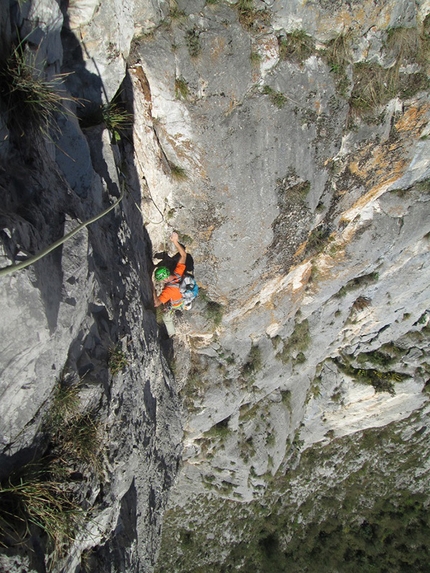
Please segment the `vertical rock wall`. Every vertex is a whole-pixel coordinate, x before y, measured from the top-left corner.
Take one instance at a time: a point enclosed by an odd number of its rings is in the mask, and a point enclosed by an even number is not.
[[[25,481],[35,465],[49,463],[52,447],[46,435],[46,425],[60,388],[76,389],[82,417],[87,416],[97,428],[96,447],[100,451],[92,467],[81,460],[65,460],[63,486],[76,492],[86,515],[68,548],[53,561],[46,533],[31,524],[18,542],[2,522],[0,569],[10,571],[46,571],[46,567],[59,571],[152,571],[160,540],[161,519],[181,453],[181,423],[175,382],[159,344],[159,330],[152,307],[152,246],[141,215],[142,189],[133,150],[133,135],[130,128],[117,137],[98,116],[90,122],[87,117],[112,99],[124,81],[120,100],[132,111],[132,92],[127,90],[125,63],[134,29],[134,4],[115,3],[73,4],[60,6],[54,2],[11,4],[11,12],[2,9],[2,70],[18,41],[33,75],[43,82],[57,81],[59,71],[69,73],[62,85],[66,108],[46,125],[27,124],[20,132],[13,121],[21,113],[2,92],[1,195],[1,267],[6,267],[32,256],[100,213],[120,197],[125,197],[113,211],[85,228],[35,264],[0,277],[2,309],[0,324],[0,409],[2,504],[6,507],[6,484],[15,483],[21,471]],[[144,19],[160,18],[156,5]],[[121,357],[119,367],[113,366],[113,356]]]
[[[256,566],[240,549],[258,539],[261,518],[286,515],[275,544],[285,553],[294,540],[289,529],[325,519],[331,511],[323,503],[330,493],[340,508],[357,473],[385,476],[384,492],[398,488],[417,495],[426,492],[428,467],[425,442],[428,412],[428,260],[429,256],[428,77],[428,7],[426,3],[254,2],[179,0],[172,2],[25,3],[1,12],[2,38],[12,38],[15,19],[22,35],[31,34],[28,50],[36,54],[37,66],[49,79],[61,70],[69,74],[65,87],[81,104],[69,100],[72,114],[57,118],[59,130],[48,139],[12,131],[7,105],[2,114],[2,267],[39,251],[80,222],[99,213],[126,191],[120,206],[32,267],[0,279],[4,312],[1,327],[1,405],[3,478],[43,449],[40,428],[59,380],[79,384],[83,411],[97,412],[103,428],[103,477],[92,475],[82,488],[94,513],[57,569],[87,568],[93,571],[152,571],[157,555],[162,516],[181,452],[181,414],[185,431],[183,462],[171,496],[159,571],[219,570],[224,566]],[[195,259],[201,293],[192,312],[179,318],[171,373],[159,346],[158,329],[151,306],[151,250],[166,250],[171,229],[176,228]],[[134,129],[118,140],[97,115],[115,97],[134,114]],[[17,561],[32,570],[43,570],[44,557],[29,547]],[[114,376],[109,370],[109,357],[115,347],[127,362]],[[386,454],[398,443],[402,449],[403,468],[388,465]],[[376,454],[370,450],[376,427],[385,430]],[[11,567],[17,551],[5,551],[5,567]],[[369,506],[378,499],[369,484]],[[351,512],[360,521],[361,507]]]
[[[407,52],[406,40],[427,42],[427,8],[409,3],[359,6],[341,3],[255,3],[250,11],[233,3],[178,3],[163,27],[136,41],[129,60],[136,72],[145,75],[150,89],[152,124],[173,177],[180,166],[183,176],[170,194],[162,184],[166,171],[166,164],[151,172],[150,194],[164,215],[165,233],[159,240],[161,223],[148,227],[162,249],[170,228],[179,228],[196,260],[196,274],[204,293],[191,312],[179,320],[182,342],[177,343],[175,370],[185,407],[184,463],[172,497],[166,525],[166,540],[175,535],[177,548],[167,541],[159,561],[159,570],[196,571],[201,567],[238,566],[227,557],[241,541],[250,542],[235,520],[243,507],[251,516],[257,502],[270,506],[271,481],[287,476],[305,450],[320,442],[323,447],[369,428],[380,428],[407,419],[416,430],[427,418],[428,287],[426,269],[428,258],[428,64]],[[372,80],[361,77],[362,69],[395,70],[417,88],[400,88],[391,96],[381,93],[366,112],[357,108]],[[226,543],[213,536],[212,526],[218,514]],[[204,556],[197,551],[207,543],[212,547]],[[425,454],[418,463],[426,476]],[[389,40],[396,33],[398,51]],[[341,42],[350,44],[341,57]]]

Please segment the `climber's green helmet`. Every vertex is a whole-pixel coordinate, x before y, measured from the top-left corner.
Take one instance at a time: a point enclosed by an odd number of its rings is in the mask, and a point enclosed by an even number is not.
[[[170,275],[170,273],[168,269],[166,267],[162,266],[155,270],[155,280],[160,281],[167,279]]]

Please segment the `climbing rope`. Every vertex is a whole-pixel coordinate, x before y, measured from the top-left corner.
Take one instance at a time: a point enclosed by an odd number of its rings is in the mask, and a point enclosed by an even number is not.
[[[94,217],[82,223],[58,240],[41,251],[36,255],[18,263],[0,269],[0,277],[4,276],[27,267],[43,258],[75,235],[82,229],[102,218],[112,210],[120,203],[124,196],[124,189],[123,187],[119,198],[110,206],[102,212]]]
[[[160,213],[161,217],[160,221],[156,222],[152,221],[148,218],[146,217],[147,221],[152,224],[154,225],[158,225],[164,222],[165,222],[165,218],[164,214],[158,206],[153,197],[150,190],[149,185],[146,185],[150,199],[159,213]],[[134,155],[135,159],[139,165],[142,173],[144,173],[144,170],[141,162],[135,150],[134,151]],[[144,217],[145,217],[143,213],[141,208],[135,203],[136,206],[142,215]],[[145,180],[144,176],[143,177]]]

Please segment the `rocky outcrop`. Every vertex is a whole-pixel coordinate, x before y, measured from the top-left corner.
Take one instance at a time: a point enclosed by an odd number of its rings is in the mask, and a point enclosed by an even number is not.
[[[4,136],[2,144],[1,184],[3,201],[1,210],[2,268],[32,256],[95,216],[123,195],[124,199],[108,215],[86,227],[47,256],[24,269],[0,277],[2,306],[1,333],[1,495],[3,509],[18,498],[7,492],[23,481],[41,483],[42,493],[52,485],[71,492],[85,514],[78,530],[69,528],[72,541],[66,551],[52,544],[46,534],[63,541],[59,531],[34,526],[32,499],[26,501],[27,531],[1,517],[2,551],[1,570],[62,571],[82,570],[84,559],[86,570],[107,571],[152,570],[160,538],[161,518],[181,453],[181,423],[175,382],[159,343],[159,330],[152,307],[152,248],[140,210],[142,196],[131,144],[131,131],[120,140],[102,121],[79,122],[75,114],[82,107],[77,100],[66,99],[67,110],[45,124],[28,124],[21,133],[11,118],[22,113],[2,94]],[[22,4],[1,22],[9,31],[8,58],[18,39],[13,31],[16,23],[22,43],[16,49],[22,51],[33,74],[40,73],[48,90],[62,66],[62,41],[67,49],[64,59],[65,71],[74,71],[63,84],[76,99],[85,98],[90,109],[102,106],[101,85],[109,102],[125,78],[125,59],[133,31],[133,19],[117,13],[116,21],[126,28],[120,38],[115,30],[111,4],[103,4],[103,10],[80,15],[80,22],[73,5],[64,17],[56,3]],[[82,453],[75,458],[55,460],[61,467],[60,477],[53,477],[52,462],[59,437],[49,438],[47,432],[59,392],[70,392],[79,403],[79,420],[91,420],[90,426],[76,426],[76,433],[92,428],[93,463],[86,462]],[[108,37],[109,29],[121,49],[113,60],[106,46],[105,60],[92,53],[77,32],[85,33],[84,24]],[[68,424],[66,405],[62,404],[60,427],[54,427],[58,437]]]
[[[317,526],[328,537],[335,524],[351,531],[375,518],[380,498],[396,490],[396,502],[427,508],[428,342],[429,175],[428,10],[426,3],[250,2],[178,0],[174,2],[96,2],[43,5],[39,25],[35,4],[21,5],[19,25],[32,33],[49,77],[60,70],[69,73],[65,85],[72,98],[67,104],[73,114],[57,118],[59,132],[50,139],[21,140],[3,113],[3,184],[6,203],[2,215],[3,267],[42,248],[125,193],[120,206],[32,267],[0,279],[6,319],[2,325],[2,437],[6,474],[44,448],[40,433],[56,384],[80,381],[81,402],[102,421],[104,480],[93,474],[84,488],[97,517],[87,523],[57,568],[71,571],[85,558],[90,571],[153,571],[168,491],[173,487],[164,523],[164,541],[157,567],[159,571],[219,570],[223,567],[253,568],[267,558],[299,557],[295,539],[318,538]],[[200,293],[192,312],[179,316],[173,356],[160,351],[157,325],[151,305],[151,251],[165,250],[174,227],[194,256]],[[113,99],[134,116],[134,131],[107,127],[99,115]],[[366,476],[366,504],[357,493],[359,476]],[[113,375],[110,361],[115,350],[123,362]],[[245,545],[260,547],[255,555],[242,551]],[[173,485],[182,444],[182,465]],[[391,455],[397,444],[401,463]],[[22,168],[11,170],[11,156]],[[1,24],[10,36],[6,15]]]
[[[403,48],[396,52],[389,35],[398,34],[396,42],[426,42],[426,9],[417,10],[410,5],[367,6],[315,4],[255,5],[253,11],[219,2],[191,8],[178,2],[175,18],[136,45],[132,63],[147,78],[152,96],[152,116],[159,143],[170,165],[181,166],[187,176],[172,195],[157,195],[158,181],[165,177],[160,167],[150,195],[164,211],[165,221],[187,234],[205,295],[181,326],[186,348],[176,354],[176,373],[186,409],[184,463],[171,499],[166,538],[176,535],[177,549],[169,541],[160,557],[159,570],[193,570],[188,567],[220,567],[229,551],[215,542],[210,560],[195,552],[211,539],[216,512],[259,500],[269,507],[270,476],[280,477],[297,464],[297,454],[319,443],[325,445],[368,428],[381,428],[422,411],[418,424],[425,424],[426,385],[427,311],[429,298],[425,268],[428,255],[428,164],[426,160],[428,121],[427,83],[417,84],[421,63]],[[396,69],[417,87],[385,94],[373,73]],[[232,546],[244,540],[227,510],[221,523]],[[367,88],[381,90],[365,102]],[[160,227],[148,225],[153,237]],[[374,70],[364,80],[362,70]]]

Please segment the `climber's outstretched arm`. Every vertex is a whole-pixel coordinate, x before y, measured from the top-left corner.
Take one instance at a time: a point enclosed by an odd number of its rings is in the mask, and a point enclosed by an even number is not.
[[[185,250],[179,242],[179,238],[177,233],[173,231],[170,238],[173,243],[177,249],[180,255],[180,260],[179,258],[178,263],[185,264],[186,262],[186,252]]]

